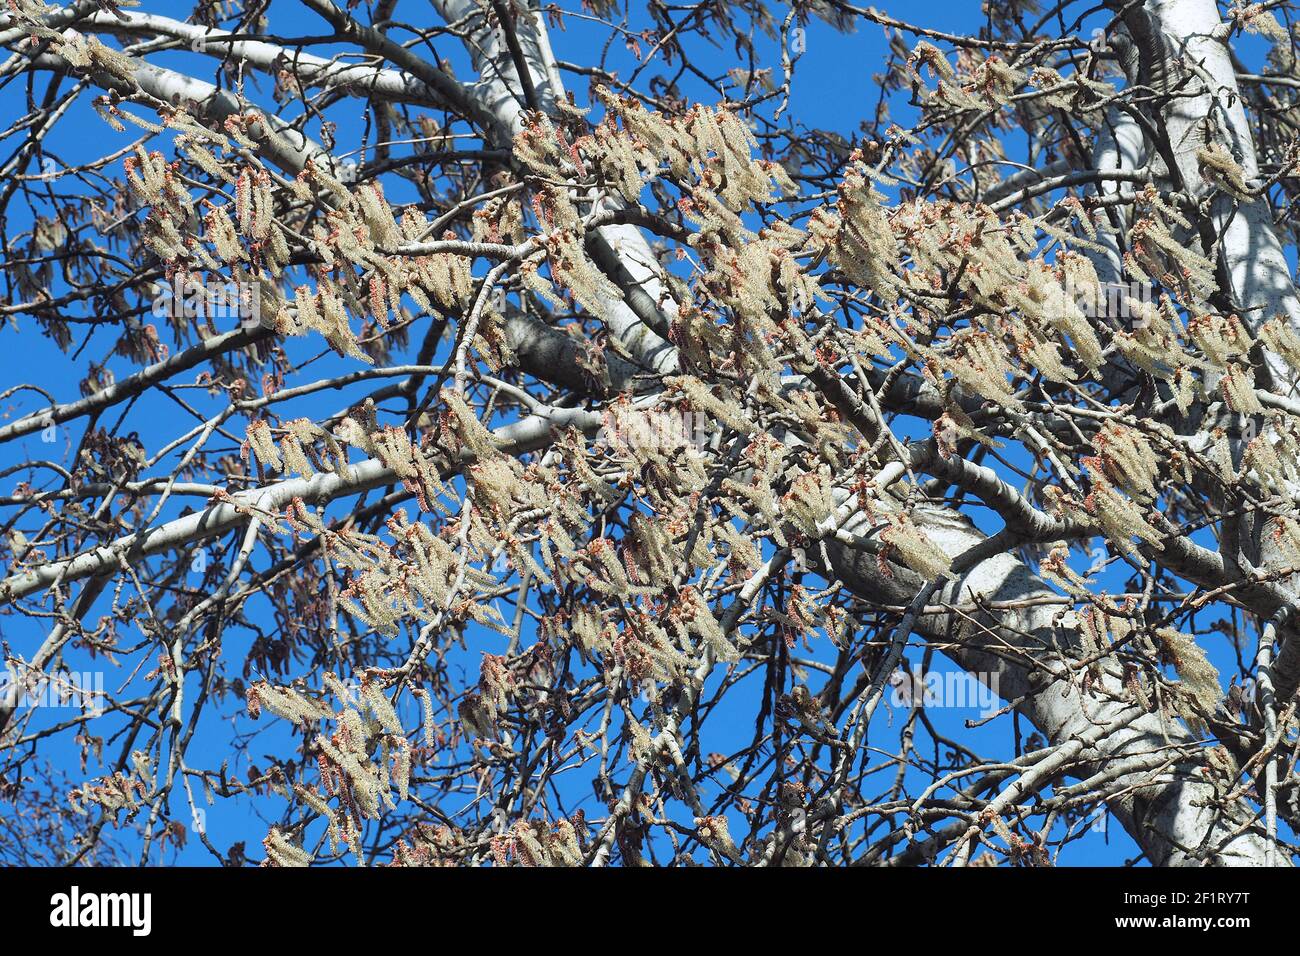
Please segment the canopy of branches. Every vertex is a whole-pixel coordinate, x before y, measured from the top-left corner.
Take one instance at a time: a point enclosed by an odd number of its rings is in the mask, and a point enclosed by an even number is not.
[[[1300,631],[1300,302],[1294,281],[1300,77],[1291,3],[1190,0],[957,2],[884,12],[836,0],[656,0],[200,1],[189,16],[156,2],[12,0],[0,17],[0,279],[6,291],[0,439],[0,637],[0,861],[425,865],[1009,865],[1141,861],[1156,865],[1288,865],[1297,851]]]

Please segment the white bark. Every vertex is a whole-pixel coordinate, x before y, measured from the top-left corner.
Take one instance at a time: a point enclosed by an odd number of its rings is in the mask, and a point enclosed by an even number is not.
[[[1163,46],[1167,56],[1180,58],[1192,74],[1187,88],[1202,90],[1197,96],[1171,98],[1160,114],[1179,170],[1187,187],[1200,195],[1208,194],[1211,187],[1200,174],[1196,151],[1207,142],[1218,142],[1227,147],[1242,168],[1248,183],[1259,184],[1258,158],[1226,39],[1227,33],[1214,0],[1147,0],[1145,6],[1156,47]],[[1210,200],[1210,220],[1219,239],[1220,254],[1232,301],[1252,328],[1276,316],[1286,317],[1294,329],[1300,330],[1300,299],[1265,197],[1242,201],[1221,193]],[[1238,549],[1265,569],[1287,566],[1288,560],[1280,554],[1264,530],[1261,518],[1253,515],[1240,523],[1240,541],[1230,534],[1226,545],[1230,565],[1238,559]],[[1278,629],[1283,641],[1273,668],[1279,699],[1288,700],[1300,686],[1300,646],[1294,628]],[[1294,372],[1274,354],[1265,355],[1274,390],[1283,395],[1293,394],[1297,384]],[[1294,600],[1295,584],[1286,587]],[[1139,21],[1134,28],[1149,29]]]
[[[300,51],[291,51],[270,42],[247,40],[228,40],[229,31],[186,23],[161,15],[123,10],[120,17],[106,12],[98,12],[78,22],[78,29],[84,32],[103,32],[137,37],[148,36],[172,37],[187,42],[193,51],[246,64],[269,75],[282,68],[290,71],[302,86],[330,89],[351,88],[365,97],[435,107],[446,103],[442,94],[416,78],[399,70],[333,60]]]
[[[316,506],[398,481],[392,470],[376,459],[365,459],[336,473],[319,473],[310,478],[291,479],[229,495],[231,499],[151,529],[142,529],[74,557],[44,564],[32,570],[20,572],[0,581],[0,603],[8,603],[59,583],[74,581],[115,570],[124,556],[136,561],[152,555],[184,548],[198,541],[217,536],[245,522],[253,506],[269,514],[282,510],[296,498]],[[580,409],[546,409],[493,431],[504,454],[521,454],[548,444],[555,429],[574,427],[590,432],[600,428],[601,414]]]
[[[1203,90],[1197,97],[1173,96],[1161,114],[1182,179],[1188,188],[1204,196],[1210,188],[1201,175],[1195,152],[1209,140],[1225,145],[1243,169],[1247,183],[1259,183],[1258,159],[1226,40],[1215,0],[1146,0],[1152,26],[1163,34],[1172,54],[1183,59],[1193,73],[1187,88]],[[1232,285],[1228,292],[1253,327],[1280,314],[1300,330],[1300,301],[1266,201],[1262,198],[1242,202],[1222,194],[1212,200],[1211,217],[1216,233],[1221,235],[1222,260]],[[1289,375],[1284,366],[1276,366],[1284,381]]]
[[[1180,725],[1148,713],[1100,739],[1082,755],[1088,761],[1081,775],[1098,772],[1121,757],[1150,756],[1120,777],[1120,782],[1142,788],[1110,802],[1110,809],[1156,866],[1211,865],[1265,866],[1268,845],[1258,827],[1233,835],[1243,821],[1240,810],[1219,811],[1212,805],[1217,792],[1194,757],[1196,738]],[[997,693],[1009,701],[1028,694],[1018,709],[1056,746],[1063,746],[1129,707],[1117,674],[1108,670],[1099,691],[1082,695],[1078,677],[1069,677],[1062,658],[1079,659],[1078,631],[1067,622],[1056,622],[1060,606],[1030,606],[979,617],[989,631],[971,628],[960,614],[929,614],[918,618],[917,633],[946,645],[955,639],[961,649],[944,652],[977,677],[997,674]],[[1017,602],[1055,596],[1013,553],[1003,553],[981,563],[934,597],[933,603],[969,604],[976,596],[990,602]],[[848,587],[879,602],[909,603],[918,588],[914,574],[883,578],[872,555],[852,552],[835,542],[830,547],[838,574]],[[960,554],[985,538],[964,517],[951,512],[930,511],[924,525],[926,533],[950,555]],[[1188,757],[1147,785],[1151,769],[1166,762],[1169,745],[1187,747]],[[845,526],[847,531],[860,531],[869,523],[861,518]],[[1025,658],[1034,660],[1034,670],[1024,665]]]
[[[656,330],[666,330],[676,314],[676,307],[660,278],[659,266],[642,232],[633,225],[612,225],[599,228],[594,237],[596,263],[616,259],[626,271],[631,282],[622,283],[625,299],[606,302],[607,320],[611,332],[629,352],[653,371],[665,373],[676,368],[676,351]],[[464,21],[472,26],[467,48],[479,73],[479,80],[468,89],[475,100],[493,119],[498,145],[508,146],[523,127],[524,102],[518,72],[501,30],[491,28],[476,0],[434,0],[434,5],[447,22]],[[521,9],[511,0],[506,5],[518,11],[516,31],[531,81],[541,108],[551,113],[564,93],[540,13]],[[662,313],[648,324],[627,302],[632,297],[651,303]],[[615,205],[611,199],[604,198],[605,205]]]
[[[1063,658],[1078,657],[1077,635],[1053,620],[1055,609],[1030,607],[987,617],[988,632],[971,632],[951,656],[974,673],[997,673],[1000,691],[1008,700],[1027,695],[1019,709],[1057,746],[1082,738],[1098,721],[1110,721],[1127,705],[1095,695],[1083,696],[1067,672]],[[113,571],[123,556],[135,561],[237,528],[254,503],[274,512],[298,497],[318,504],[394,482],[393,473],[372,459],[350,467],[344,474],[286,481],[234,495],[233,500],[131,535],[73,558],[15,574],[0,583],[0,601],[11,601],[54,585]],[[1244,828],[1240,810],[1216,811],[1215,790],[1190,757],[1149,786],[1113,801],[1112,809],[1155,864],[1264,864],[1267,844],[1256,829]],[[667,372],[676,366],[675,352],[659,333],[669,327],[675,313],[648,242],[634,226],[606,226],[599,231],[597,260],[613,258],[627,271],[626,300],[608,303],[610,329],[630,353],[651,369]],[[1213,0],[1169,0],[1147,4],[1161,27],[1224,86],[1193,101],[1176,101],[1168,119],[1175,142],[1213,109],[1223,114],[1230,139],[1249,175],[1255,174],[1255,158],[1240,101],[1228,95],[1234,74],[1221,43],[1210,36],[1218,18]],[[1259,202],[1215,210],[1216,222],[1225,228],[1224,257],[1235,295],[1251,316],[1266,318],[1278,311],[1300,324],[1294,288],[1265,204]],[[476,23],[470,48],[481,77],[465,90],[492,121],[497,146],[507,146],[522,124],[521,82],[503,35],[488,26],[474,0],[434,0],[446,19]],[[1191,734],[1148,714],[1082,748],[1092,772],[1121,757],[1132,764],[1120,782],[1142,784],[1169,743],[1192,748]],[[1052,594],[1015,555],[1004,553],[981,563],[942,593],[942,601],[965,602],[977,595],[992,601],[1018,602]],[[909,604],[921,586],[911,575],[881,576],[873,556],[829,543],[838,573],[849,587],[870,600]],[[517,29],[531,83],[545,108],[563,94],[543,24],[534,12],[520,13]],[[244,108],[234,96],[173,72],[144,66],[139,81],[153,95],[170,100],[174,94],[204,102],[220,117]],[[336,66],[299,56],[312,82],[332,83],[354,76],[394,99],[428,93],[402,71]],[[500,429],[507,452],[520,453],[544,445],[554,425],[574,425],[589,431],[600,425],[598,413],[565,409]],[[516,323],[511,342],[537,367],[573,361],[573,353],[546,331]],[[952,511],[930,513],[925,530],[951,555],[961,554],[984,538],[962,516]],[[1115,141],[1099,143],[1098,167],[1137,169],[1139,152],[1132,128],[1118,125]],[[946,643],[962,624],[957,615],[930,614],[917,619],[917,633]],[[301,165],[317,146],[271,141],[267,154],[286,169]],[[274,46],[241,42],[239,55],[265,69]],[[43,428],[44,416],[33,416],[0,430],[0,440]],[[95,403],[114,404],[119,395],[100,393],[61,412],[73,418]],[[186,25],[153,21],[150,28],[182,37]],[[1118,675],[1108,671],[1102,689],[1119,694]],[[652,318],[628,305],[633,297],[657,311]],[[1016,652],[1015,658],[994,652],[999,641]],[[1117,270],[1118,247],[1106,264]],[[1051,673],[1045,684],[1036,680],[1036,673]]]

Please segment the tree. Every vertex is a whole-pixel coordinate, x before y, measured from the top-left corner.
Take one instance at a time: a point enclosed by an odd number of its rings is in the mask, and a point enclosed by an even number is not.
[[[241,865],[245,846],[218,847],[201,821],[251,806],[267,819],[247,860],[265,863],[871,865],[1065,864],[1103,811],[1154,865],[1290,865],[1300,805],[1295,776],[1300,550],[1300,304],[1293,279],[1300,76],[1290,4],[1180,0],[988,3],[941,30],[835,0],[563,5],[510,0],[199,3],[187,22],[113,2],[16,0],[0,20],[8,156],[0,173],[8,336],[39,330],[81,382],[10,365],[5,384],[4,621],[0,797],[39,809],[30,840],[72,843],[48,859],[105,860],[127,841],[140,862],[157,861],[195,832],[212,861]],[[800,80],[821,38],[861,28],[887,37],[871,101],[845,136],[800,121]],[[979,720],[953,718],[938,704],[955,687],[1000,697]]]

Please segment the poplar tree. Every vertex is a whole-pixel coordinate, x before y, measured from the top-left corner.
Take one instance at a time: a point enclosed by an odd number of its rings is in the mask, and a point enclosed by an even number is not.
[[[0,688],[0,860],[161,862],[192,840],[220,864],[939,866],[1069,864],[1101,827],[1128,833],[1110,852],[1160,866],[1290,865],[1297,847],[1300,654],[1300,300],[1295,283],[1300,90],[1294,5],[1206,0],[1019,1],[949,4],[962,28],[835,0],[666,2],[500,0],[199,2],[187,18],[154,2],[12,0],[0,17],[0,268],[7,353],[0,432],[0,622],[7,679]],[[957,710],[926,678],[948,672],[997,698],[986,714]],[[839,131],[812,126],[799,107],[834,94]],[[876,60],[808,68],[851,42]],[[253,808],[270,822],[251,842],[228,836]]]

